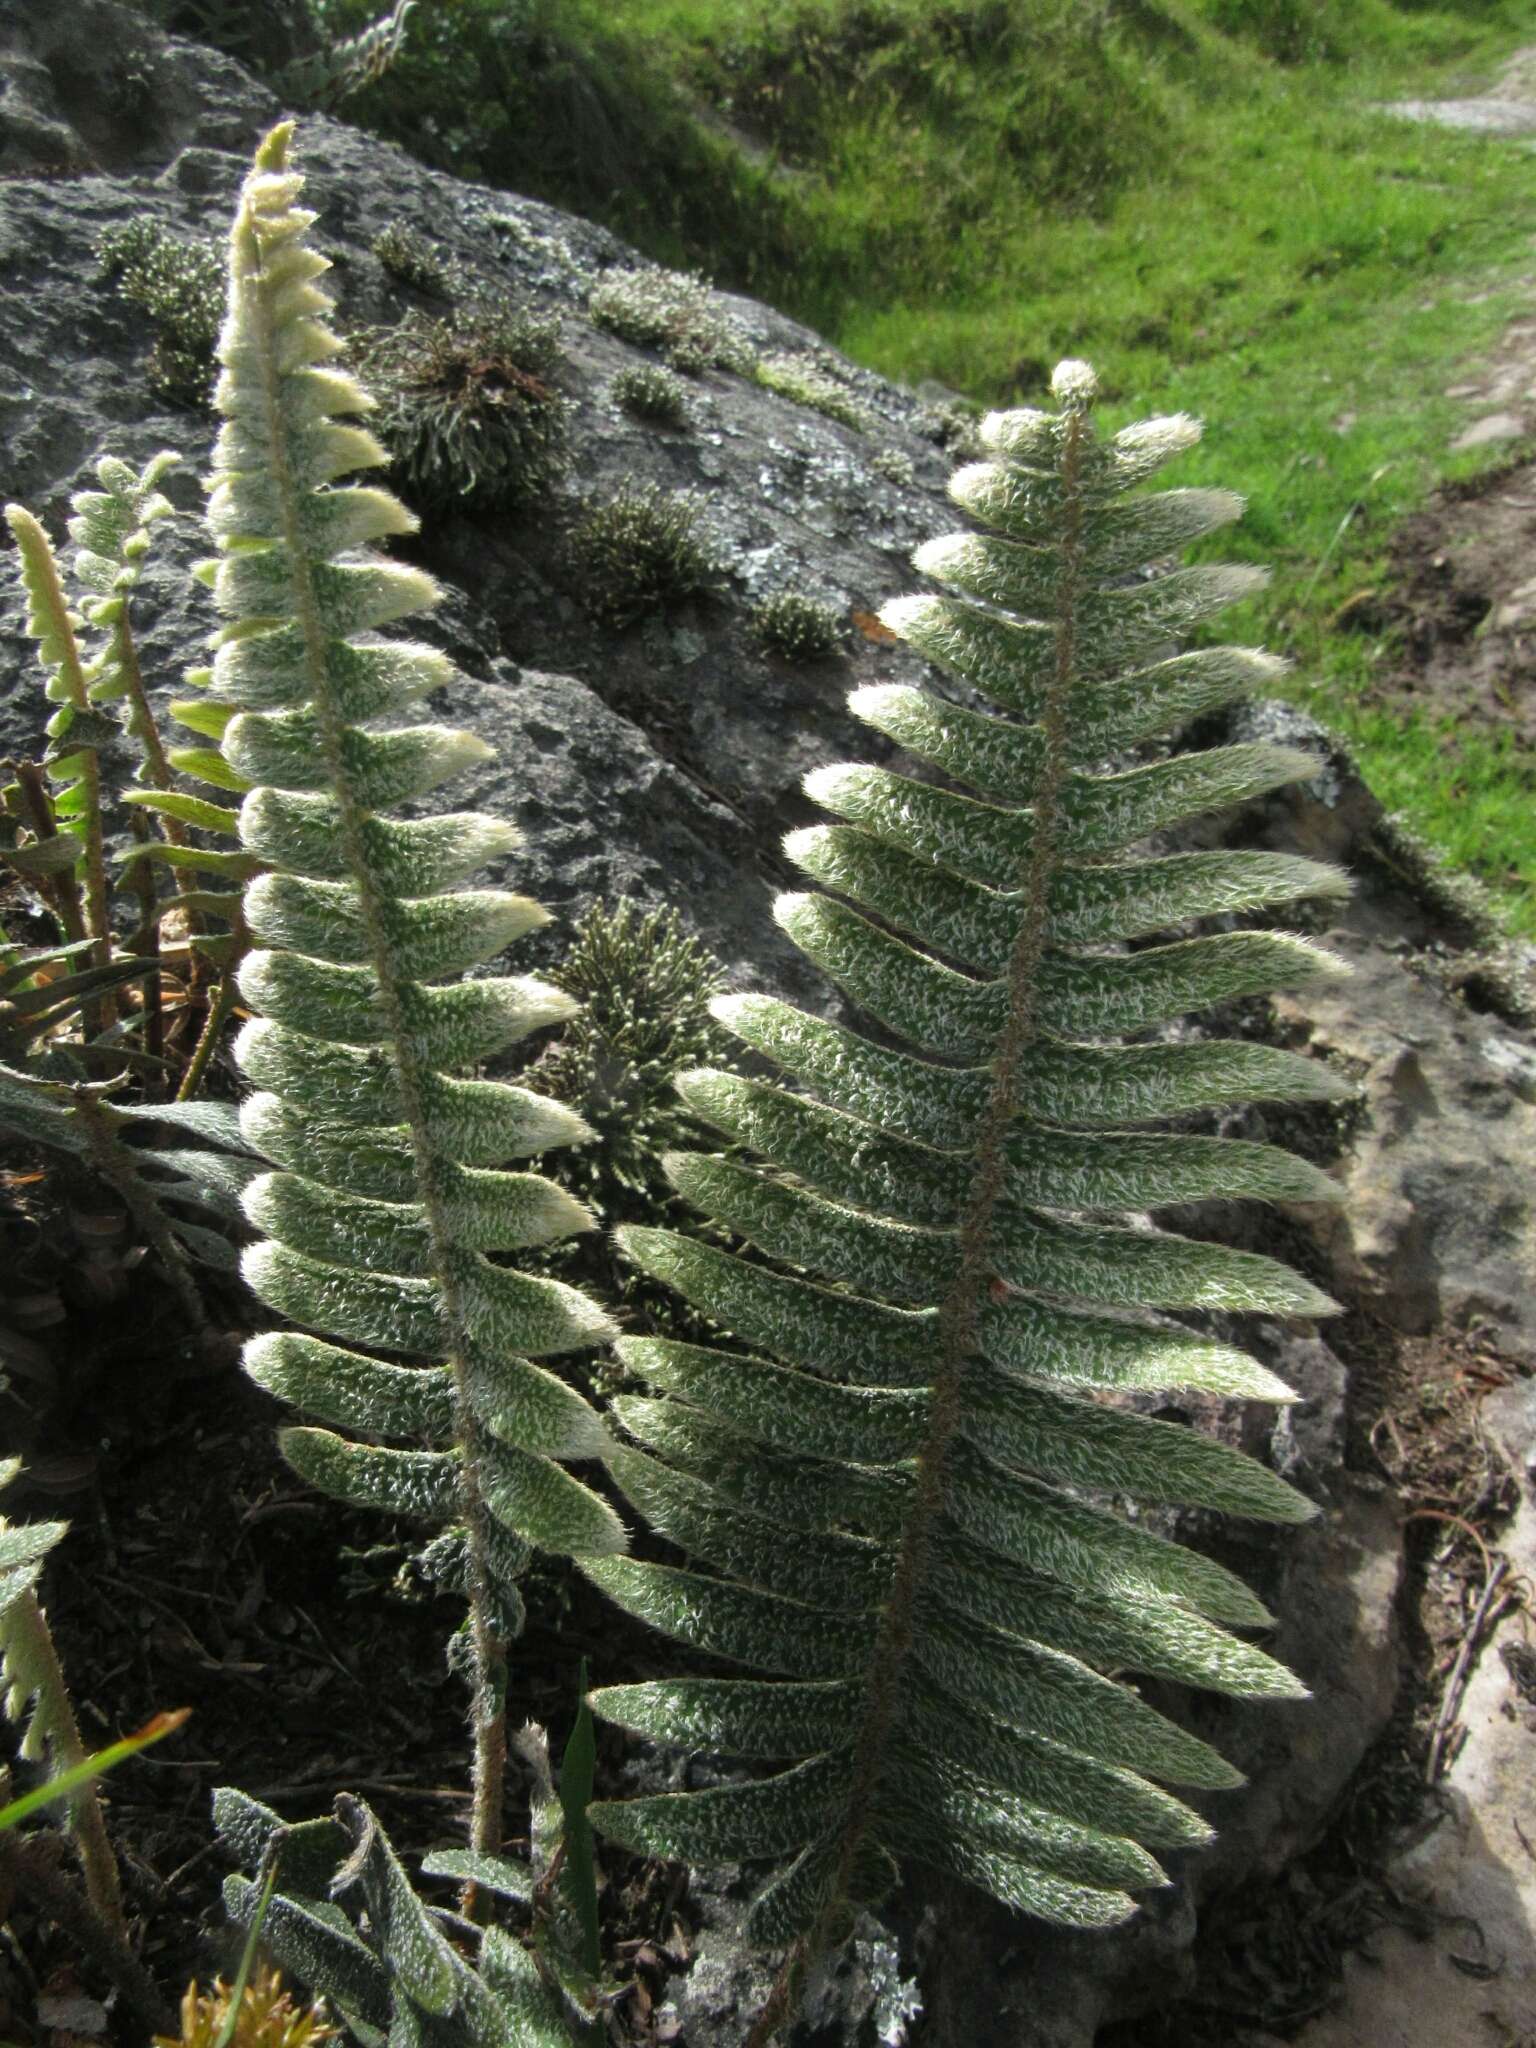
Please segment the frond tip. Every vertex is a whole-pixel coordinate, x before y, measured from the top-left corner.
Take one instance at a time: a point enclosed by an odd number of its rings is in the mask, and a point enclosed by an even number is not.
[[[1103,756],[1265,686],[1279,665],[1253,649],[1169,653],[1168,639],[1256,587],[1257,571],[1176,567],[1127,586],[1125,571],[1234,519],[1241,502],[1223,491],[1133,492],[1199,433],[1183,416],[1096,436],[1092,369],[1069,361],[1052,382],[1058,410],[991,414],[952,494],[989,529],[926,543],[916,563],[948,590],[886,606],[890,629],[1009,715],[979,712],[923,687],[857,690],[851,709],[945,779],[852,764],[816,770],[806,787],[839,821],[790,834],[785,851],[820,890],[780,898],[779,925],[882,1028],[878,1041],[763,995],[720,997],[715,1018],[802,1090],[710,1069],[678,1077],[685,1104],[731,1151],[668,1158],[674,1188],[747,1252],[648,1227],[622,1233],[628,1257],[751,1351],[625,1339],[621,1354],[652,1395],[618,1400],[614,1480],[691,1567],[611,1558],[584,1567],[623,1607],[691,1648],[775,1675],[608,1688],[593,1707],[652,1738],[786,1765],[774,1778],[598,1806],[598,1827],[648,1853],[780,1859],[751,1916],[758,1937],[792,1947],[785,1983],[910,1854],[1051,1921],[1113,1926],[1162,1875],[1150,1851],[1207,1840],[1205,1822],[1154,1782],[1224,1789],[1237,1777],[1218,1755],[1105,1672],[1140,1672],[1257,1700],[1305,1697],[1293,1674],[1233,1631],[1267,1626],[1265,1608],[1227,1569],[1123,1516],[1119,1503],[1197,1506],[1277,1523],[1305,1521],[1314,1507],[1265,1465],[1212,1437],[1104,1398],[1182,1388],[1245,1401],[1295,1398],[1266,1367],[1166,1313],[1329,1314],[1336,1304],[1273,1258],[1125,1224],[1126,1214],[1204,1199],[1337,1200],[1330,1177],[1273,1146],[1137,1128],[1249,1098],[1337,1100],[1337,1078],[1287,1052],[1212,1038],[1117,1042],[1237,993],[1258,994],[1340,970],[1323,949],[1277,932],[1182,927],[1345,892],[1345,879],[1321,864],[1262,852],[1137,853],[1147,835],[1309,774],[1305,757],[1261,745],[1176,754],[1106,775]]]

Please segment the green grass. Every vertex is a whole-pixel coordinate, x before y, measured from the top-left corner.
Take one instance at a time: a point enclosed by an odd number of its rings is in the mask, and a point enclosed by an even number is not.
[[[1496,738],[1388,716],[1370,700],[1371,674],[1393,651],[1327,629],[1340,598],[1383,576],[1392,527],[1454,467],[1446,452],[1461,413],[1442,393],[1508,318],[1528,256],[1532,155],[1521,143],[1415,126],[1372,111],[1375,101],[1474,89],[1536,25],[1532,0],[1398,0],[756,0],[438,0],[410,57],[359,105],[364,116],[435,159],[601,215],[667,262],[696,263],[812,322],[855,358],[906,381],[933,379],[990,404],[1035,400],[1060,355],[1085,354],[1099,367],[1111,421],[1172,407],[1204,415],[1209,436],[1179,480],[1215,479],[1246,492],[1251,511],[1229,549],[1276,565],[1273,589],[1241,624],[1297,658],[1295,693],[1352,739],[1378,791],[1495,889],[1515,926],[1536,932],[1533,767]],[[339,20],[375,0],[328,0]]]

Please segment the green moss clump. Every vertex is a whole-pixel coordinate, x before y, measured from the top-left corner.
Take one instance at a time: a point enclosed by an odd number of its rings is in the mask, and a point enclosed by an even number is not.
[[[526,1084],[575,1108],[597,1134],[592,1143],[549,1155],[537,1164],[593,1212],[605,1229],[549,1248],[542,1258],[548,1270],[597,1286],[646,1327],[699,1343],[719,1337],[718,1329],[671,1291],[616,1254],[610,1231],[626,1221],[660,1222],[719,1242],[720,1232],[677,1198],[661,1163],[667,1152],[721,1141],[686,1110],[672,1083],[677,1073],[697,1066],[736,1070],[735,1042],[713,1019],[708,1004],[724,988],[721,964],[706,947],[686,934],[674,912],[643,912],[628,901],[611,910],[598,904],[579,922],[567,957],[545,975],[583,1005],[561,1035],[521,1077]],[[593,1376],[609,1395],[629,1385],[627,1370],[611,1358],[592,1362]]]
[[[644,912],[625,901],[612,910],[596,904],[577,926],[570,950],[545,976],[581,1004],[582,1008],[524,1077],[530,1085],[576,1109],[597,1134],[596,1141],[550,1157],[546,1167],[606,1221],[641,1214],[651,1197],[672,1198],[660,1161],[664,1152],[699,1141],[700,1127],[671,1086],[676,1073],[689,1067],[731,1065],[729,1038],[710,1015],[709,1002],[723,989],[723,969],[707,948],[687,934],[673,911]]]
[[[868,416],[848,387],[808,356],[779,353],[765,356],[755,364],[754,376],[764,387],[856,430],[865,431],[869,424]]]
[[[738,323],[723,308],[716,293],[702,278],[657,267],[610,274],[599,282],[589,298],[588,311],[594,324],[637,346],[659,347],[673,368],[695,377],[712,366],[745,372],[751,361],[751,349]]]
[[[870,458],[870,467],[889,482],[901,487],[911,487],[915,485],[916,475],[913,461],[905,453],[895,448],[886,447],[878,450]]]
[[[615,376],[610,387],[611,395],[624,411],[638,419],[654,425],[683,428],[688,419],[685,389],[679,378],[666,369],[656,365],[643,365],[626,369]]]
[[[372,253],[391,277],[427,296],[447,300],[454,296],[454,275],[451,267],[425,237],[408,227],[394,224],[379,234],[372,244]]]
[[[927,407],[918,422],[919,431],[957,461],[979,459],[984,452],[979,436],[980,408],[960,397]]]
[[[626,482],[610,500],[590,505],[569,535],[569,563],[578,581],[579,600],[598,622],[613,630],[620,630],[647,614],[712,587],[717,568],[699,534],[700,503],[692,494],[667,492]]]
[[[465,506],[480,512],[524,505],[543,494],[565,470],[570,406],[553,382],[561,360],[556,323],[475,301],[440,319],[413,313],[392,327],[367,331],[358,341],[359,372],[380,400],[370,422],[391,454],[393,476],[408,496],[429,510]]]
[[[784,590],[765,599],[752,612],[751,623],[756,635],[769,652],[788,662],[804,664],[832,658],[842,650],[838,616],[828,607],[796,592]]]
[[[177,404],[204,409],[210,404],[216,371],[215,350],[223,315],[225,286],[223,251],[212,239],[178,237],[152,221],[140,218],[107,231],[98,245],[103,277],[117,281],[120,297],[146,311],[156,336],[147,377],[153,391]]]

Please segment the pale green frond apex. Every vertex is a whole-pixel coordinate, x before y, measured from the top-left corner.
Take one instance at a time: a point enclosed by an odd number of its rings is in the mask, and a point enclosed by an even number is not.
[[[296,122],[290,119],[274,125],[258,145],[254,155],[253,166],[258,173],[279,172],[287,168]]]
[[[1052,393],[1064,407],[1075,409],[1085,408],[1092,404],[1098,390],[1097,374],[1088,362],[1078,359],[1065,359],[1056,366],[1051,379]]]

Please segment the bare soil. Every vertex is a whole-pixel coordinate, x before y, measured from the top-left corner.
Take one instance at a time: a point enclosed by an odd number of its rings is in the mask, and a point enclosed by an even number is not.
[[[1523,747],[1536,748],[1536,463],[1521,459],[1470,484],[1445,487],[1402,531],[1393,550],[1390,596],[1366,593],[1346,606],[1340,622],[1392,627],[1391,650],[1371,694],[1383,701],[1512,737]],[[1536,380],[1536,322],[1524,330],[1532,350],[1529,372]]]

